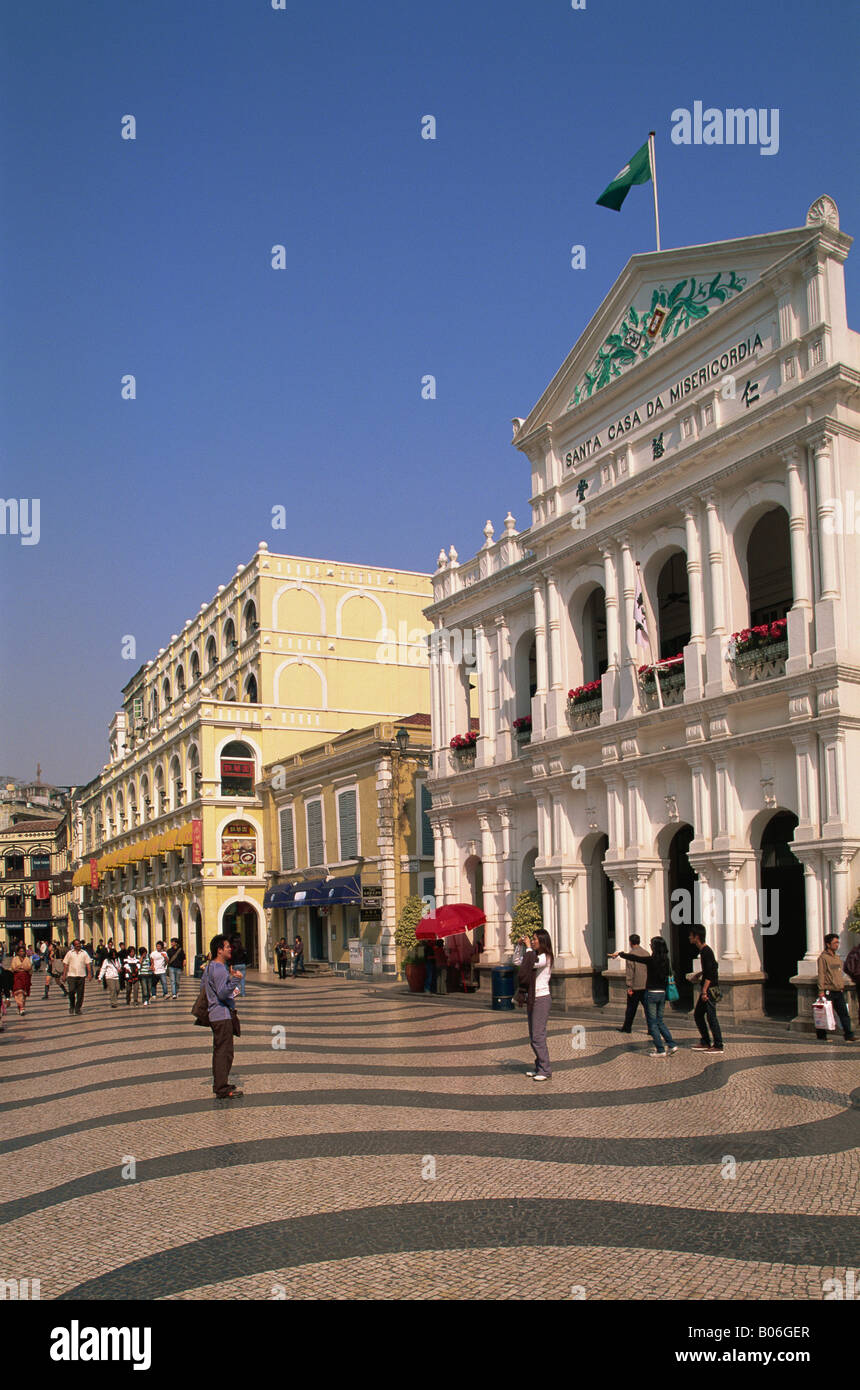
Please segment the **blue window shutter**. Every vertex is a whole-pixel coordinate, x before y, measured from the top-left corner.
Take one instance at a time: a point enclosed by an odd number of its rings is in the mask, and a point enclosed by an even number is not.
[[[296,867],[294,826],[293,817],[293,808],[289,806],[280,810],[280,818],[281,868],[285,870],[292,870]]]
[[[338,798],[338,807],[340,842],[340,856],[342,860],[355,859],[358,855],[357,814],[357,794],[355,789],[341,792]]]
[[[307,804],[308,859],[309,866],[315,866],[324,864],[324,846],[322,804],[320,800]]]

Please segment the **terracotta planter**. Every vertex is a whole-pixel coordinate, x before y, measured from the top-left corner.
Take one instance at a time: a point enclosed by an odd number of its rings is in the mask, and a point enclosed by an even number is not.
[[[423,964],[411,963],[406,963],[404,970],[409,987],[410,992],[423,992],[426,974],[426,966]]]

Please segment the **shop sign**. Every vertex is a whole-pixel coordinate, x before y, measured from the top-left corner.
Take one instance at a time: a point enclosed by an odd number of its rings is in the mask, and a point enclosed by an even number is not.
[[[203,863],[203,826],[202,819],[194,819],[192,822],[192,865],[198,866]]]
[[[363,962],[363,948],[361,938],[350,938],[348,943],[349,951],[349,960],[350,970],[361,971]]]

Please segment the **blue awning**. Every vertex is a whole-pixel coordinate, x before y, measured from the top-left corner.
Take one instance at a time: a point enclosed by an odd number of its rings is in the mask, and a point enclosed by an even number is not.
[[[324,886],[326,891],[325,900],[329,905],[350,904],[361,904],[361,882],[360,875],[350,875],[331,879]]]
[[[266,891],[264,895],[263,905],[265,909],[271,909],[282,908],[288,906],[291,900],[293,891],[295,885],[289,884],[282,884]]]

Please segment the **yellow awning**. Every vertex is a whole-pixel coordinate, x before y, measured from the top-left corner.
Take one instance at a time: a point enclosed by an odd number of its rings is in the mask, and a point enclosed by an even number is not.
[[[177,839],[176,843],[178,847],[192,846],[193,840],[193,831],[192,824],[189,822],[182,826],[177,832]]]

